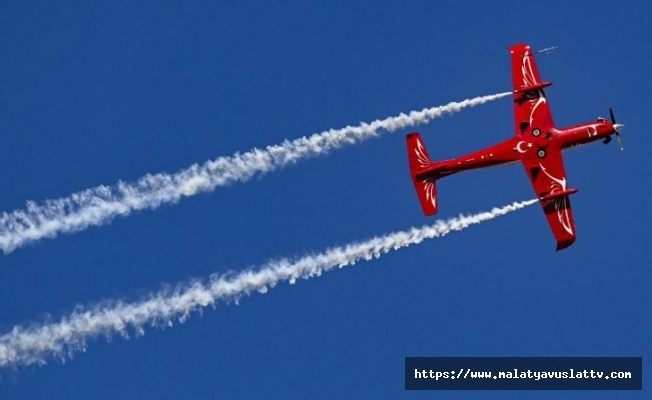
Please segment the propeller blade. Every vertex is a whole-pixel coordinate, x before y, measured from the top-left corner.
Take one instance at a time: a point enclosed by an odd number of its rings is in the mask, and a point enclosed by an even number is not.
[[[622,152],[624,150],[623,141],[622,143],[621,135],[618,133],[616,133],[617,140],[620,148]]]
[[[620,134],[620,130],[625,126],[621,124],[617,124],[616,121],[614,114],[613,109],[610,107],[609,111],[611,120],[616,137],[621,151],[624,150],[622,139]],[[609,143],[611,139],[608,135],[604,141],[605,144]]]

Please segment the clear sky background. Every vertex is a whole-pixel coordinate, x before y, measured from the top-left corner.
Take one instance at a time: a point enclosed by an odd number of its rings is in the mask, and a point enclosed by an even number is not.
[[[541,399],[649,399],[652,381],[647,374],[643,392],[405,392],[404,356],[643,356],[645,372],[652,352],[650,225],[650,59],[650,2],[476,2],[472,1],[354,2],[125,2],[94,3],[21,1],[0,3],[0,210],[24,209],[26,201],[60,197],[95,185],[134,180],[149,172],[174,172],[197,162],[329,129],[467,98],[511,90],[508,45],[528,41],[535,49],[558,45],[558,50],[537,59],[542,78],[555,83],[547,92],[556,125],[561,127],[606,116],[611,105],[622,124],[625,152],[598,143],[564,153],[569,185],[581,189],[572,199],[578,234],[576,245],[559,253],[539,205],[460,232],[291,286],[284,283],[266,294],[244,299],[239,306],[222,306],[167,329],[149,329],[143,338],[90,340],[87,351],[64,361],[1,372],[0,399],[366,398]],[[408,173],[404,131],[389,134],[252,180],[83,231],[27,246],[0,258],[0,329],[3,334],[18,324],[60,319],[78,305],[119,298],[132,300],[168,284],[261,264],[271,258],[297,255],[435,221],[423,216]],[[511,99],[504,99],[418,127],[433,159],[449,158],[498,142],[514,134]],[[468,172],[442,180],[438,187],[441,219],[534,197],[522,166]]]

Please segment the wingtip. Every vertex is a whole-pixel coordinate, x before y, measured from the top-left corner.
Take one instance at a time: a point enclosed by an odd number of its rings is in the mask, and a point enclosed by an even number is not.
[[[565,239],[557,242],[556,252],[567,248],[571,246],[575,241],[576,240],[575,237],[573,237],[571,238]]]
[[[518,43],[516,44],[515,44],[508,46],[508,50],[509,50],[512,52],[519,49],[528,49],[530,48],[529,44],[525,43]]]
[[[436,215],[438,212],[438,206],[435,206],[435,207],[427,211],[424,208],[424,215],[427,216],[427,217]]]

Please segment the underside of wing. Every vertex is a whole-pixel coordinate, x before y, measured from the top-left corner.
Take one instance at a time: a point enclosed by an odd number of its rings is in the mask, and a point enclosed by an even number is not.
[[[576,238],[575,226],[569,196],[578,190],[568,188],[561,151],[557,149],[553,150],[549,149],[548,153],[545,157],[522,160],[536,194],[539,199],[549,224],[557,242],[557,250],[561,250],[573,244]]]
[[[516,135],[522,135],[536,128],[543,130],[547,130],[555,126],[554,124],[547,99],[543,89],[553,83],[549,82],[543,82],[540,77],[533,53],[529,45],[525,44],[519,44],[510,47],[512,70],[513,91],[515,126]]]
[[[576,239],[575,227],[571,207],[569,195],[557,197],[541,202],[542,206],[557,242],[556,250],[558,251],[566,248],[572,245]]]

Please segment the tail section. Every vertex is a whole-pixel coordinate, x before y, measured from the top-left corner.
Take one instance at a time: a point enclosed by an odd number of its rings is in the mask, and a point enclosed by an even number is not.
[[[436,214],[438,210],[436,191],[436,183],[437,175],[434,173],[428,175],[428,169],[431,165],[431,161],[426,149],[422,142],[420,135],[416,132],[407,135],[406,139],[407,141],[408,155],[411,177],[421,204],[424,214],[428,216]]]

